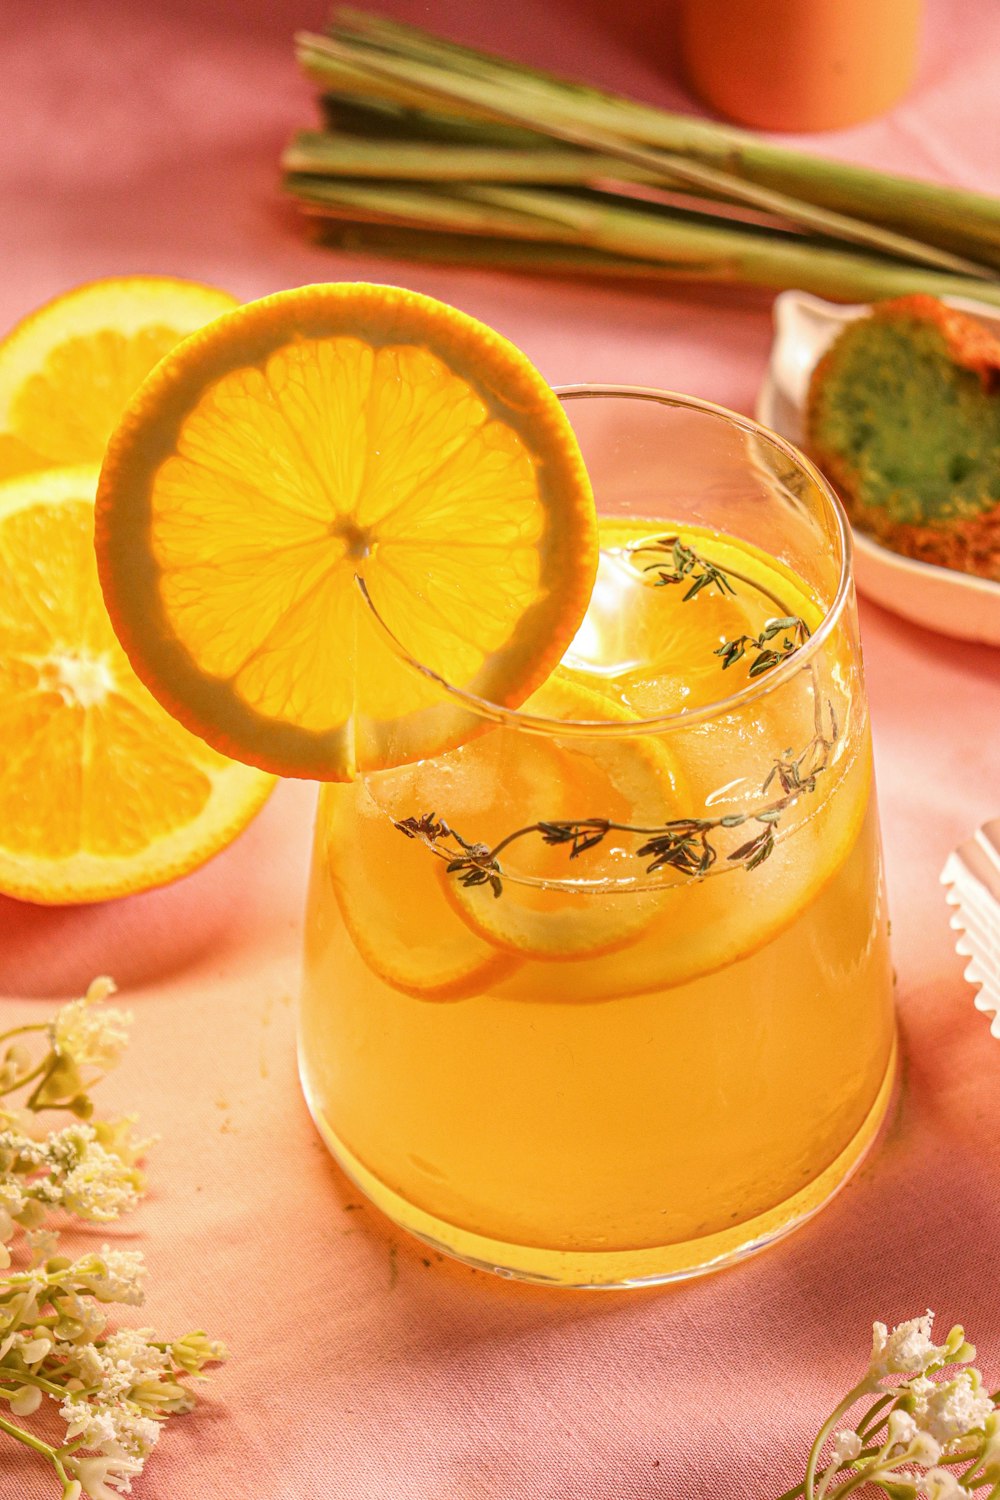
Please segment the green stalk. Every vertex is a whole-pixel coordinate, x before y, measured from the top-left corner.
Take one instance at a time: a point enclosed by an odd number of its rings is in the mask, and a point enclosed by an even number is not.
[[[317,213],[432,233],[490,237],[494,244],[507,236],[531,245],[523,260],[529,266],[543,243],[615,258],[610,265],[587,258],[578,267],[592,270],[617,269],[618,260],[657,266],[662,276],[689,280],[734,281],[778,289],[793,285],[834,299],[866,301],[924,291],[940,296],[974,297],[1000,306],[1000,286],[927,270],[799,235],[644,204],[632,205],[611,196],[529,188],[432,186],[328,180],[300,176],[289,179],[288,188]],[[425,241],[425,249],[443,250],[439,241]],[[486,256],[467,246],[477,261]]]
[[[295,38],[297,60],[303,72],[325,90],[332,90],[362,101],[372,95],[372,76],[370,70],[351,61],[346,54],[340,55],[333,52],[331,43],[324,37],[307,33],[298,33]],[[378,93],[379,99],[404,108],[423,108],[447,114],[456,113],[485,121],[494,118],[489,111],[443,107],[438,95],[403,81],[384,79]]]
[[[372,178],[434,182],[512,182],[575,185],[585,185],[604,177],[622,176],[620,161],[563,146],[535,149],[435,144],[427,142],[359,139],[313,131],[299,131],[281,159],[286,172],[335,177]],[[633,180],[655,181],[653,175],[636,169]]]
[[[512,183],[586,188],[621,181],[657,189],[644,200],[659,203],[678,197],[685,208],[697,198],[715,204],[725,203],[732,216],[748,213],[727,199],[709,199],[706,193],[693,194],[688,183],[665,183],[662,174],[624,163],[618,159],[539,137],[536,147],[495,145],[487,137],[484,143],[412,136],[407,130],[409,112],[393,111],[395,119],[389,134],[380,109],[352,113],[352,124],[362,130],[298,131],[281,158],[286,173],[320,177],[366,179],[433,184]],[[631,201],[643,201],[643,194],[622,194]],[[754,212],[751,222],[762,223],[766,217]]]
[[[990,196],[818,158],[729,127],[665,111],[604,91],[572,82],[437,38],[417,28],[345,7],[337,13],[333,30],[335,37],[363,41],[398,57],[418,59],[477,78],[487,77],[508,83],[515,78],[535,95],[541,123],[549,108],[570,109],[575,120],[647,145],[678,153],[741,178],[832,210],[892,228],[938,246],[1000,265],[1000,200]]]
[[[66,1388],[32,1372],[21,1370],[16,1370],[0,1366],[0,1380],[6,1384],[23,1385],[27,1384],[37,1388],[54,1397],[65,1399],[67,1392]]]
[[[285,180],[288,190],[301,201],[322,210],[363,221],[384,222],[471,234],[507,235],[525,240],[553,238],[550,225],[529,211],[506,211],[501,204],[478,203],[455,192],[438,191],[430,186],[413,186],[409,184],[356,182],[293,175]]]
[[[446,144],[535,149],[570,149],[533,130],[503,124],[494,120],[476,120],[452,114],[443,114],[434,110],[404,107],[368,93],[363,97],[329,89],[319,97],[327,129],[336,133],[381,140],[426,140]]]
[[[61,1468],[58,1451],[30,1432],[5,1419],[0,1416],[0,1431],[14,1438],[52,1462],[59,1472]]]
[[[607,254],[584,247],[465,234],[340,219],[319,213],[315,219],[314,230],[317,241],[349,253],[366,253],[443,265],[476,267],[556,275],[609,276],[660,280],[671,277],[666,264]]]
[[[964,274],[996,276],[996,272],[974,262],[875,225],[744,180],[728,172],[672,152],[665,152],[634,144],[581,119],[558,90],[545,90],[545,110],[531,75],[520,83],[516,72],[508,68],[501,81],[484,69],[480,77],[470,78],[440,65],[396,57],[352,43],[306,35],[302,40],[310,49],[314,62],[323,57],[371,75],[374,80],[392,85],[415,83],[424,93],[458,106],[485,109],[499,119],[522,126],[541,120],[549,133],[569,143],[605,153],[658,174],[669,185],[678,180],[711,195],[729,198],[760,211],[783,217],[798,226],[941,269]]]

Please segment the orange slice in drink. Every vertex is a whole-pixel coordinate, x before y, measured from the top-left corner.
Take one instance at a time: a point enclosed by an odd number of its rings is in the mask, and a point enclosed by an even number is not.
[[[317,826],[323,840],[314,857],[314,881],[333,892],[352,943],[375,975],[399,991],[425,1000],[456,1000],[486,992],[518,968],[518,958],[473,930],[453,908],[437,875],[446,862],[418,837],[407,837],[398,824],[433,809],[439,809],[438,818],[467,826],[474,822],[485,838],[508,826],[519,799],[534,789],[551,806],[561,794],[562,759],[545,741],[525,737],[526,744],[513,746],[511,733],[498,728],[440,757],[368,776],[351,786],[326,786]],[[329,903],[320,890],[314,907],[321,915]]]
[[[98,497],[97,544],[102,586],[116,629],[138,674],[173,714],[217,749],[280,774],[335,780],[439,752],[463,738],[436,682],[400,657],[390,638],[439,679],[499,704],[517,705],[551,672],[584,615],[597,563],[596,520],[586,474],[571,428],[556,397],[522,354],[477,321],[427,297],[391,287],[347,284],[302,287],[229,312],[167,356],[139,390],[109,446]]]
[[[559,768],[549,789],[530,771],[532,752],[525,747],[538,737],[522,732],[511,759],[512,775],[520,768],[523,794],[500,831],[493,811],[487,828],[473,815],[465,827],[454,824],[467,840],[495,848],[521,825],[528,830],[497,853],[503,881],[499,896],[491,883],[465,883],[461,870],[449,872],[443,864],[438,876],[448,902],[474,932],[503,952],[540,960],[576,959],[610,953],[631,944],[657,918],[666,894],[663,876],[647,877],[644,861],[634,856],[644,837],[626,829],[652,829],[687,811],[688,785],[677,760],[657,737],[637,732],[634,717],[596,690],[555,676],[530,699],[525,710],[548,719],[621,725],[621,735],[589,734],[583,729],[553,730],[546,743]],[[552,843],[535,824],[607,818],[614,825],[576,859],[570,842]],[[598,830],[584,826],[580,836],[589,838]]]
[[[516,969],[519,961],[471,931],[451,909],[428,863],[433,858],[418,843],[405,839],[382,812],[372,806],[359,783],[354,786],[328,785],[321,794],[324,801],[319,826],[325,827],[326,843],[315,851],[312,878],[317,887],[314,904],[320,922],[326,921],[327,889],[332,889],[348,935],[369,969],[392,988],[416,998],[432,1001],[454,1001],[487,992]]]
[[[851,860],[861,881],[873,858],[870,754],[864,749],[833,786],[818,792],[815,810],[796,809],[797,820],[780,836],[771,858],[750,873],[739,867],[727,867],[723,856],[707,879],[665,886],[656,916],[630,943],[585,963],[565,965],[554,984],[552,966],[524,965],[500,982],[500,996],[535,1003],[561,998],[583,1004],[667,991],[738,963],[764,948],[805,916],[811,903]],[[752,822],[746,831],[752,835],[758,828]],[[732,982],[740,982],[738,969]]]
[[[199,327],[237,304],[231,295],[200,284],[166,277],[130,276],[91,282],[62,295],[25,317],[0,344],[0,478],[53,466],[101,463],[108,437],[139,383],[170,348]]]
[[[720,581],[696,588],[702,566],[678,582],[657,586],[661,573],[675,574],[669,530],[651,520],[600,518],[601,557],[591,607],[564,665],[576,676],[593,683],[640,718],[655,718],[716,703],[747,685],[758,650],[749,644],[775,618],[797,616],[812,631],[822,619],[822,608],[803,592],[802,580],[758,549],[705,528],[686,528],[676,534],[678,543],[718,570]],[[739,637],[749,638],[744,653],[723,670],[719,650]]]
[[[522,959],[553,943],[567,944],[577,954],[625,941],[651,915],[641,898],[630,903],[624,922],[618,907],[612,934],[591,919],[584,931],[561,912],[559,895],[545,905],[542,924],[513,879],[507,882],[499,916],[494,916],[491,888],[464,888],[447,869],[464,833],[486,847],[499,842],[530,812],[568,817],[585,788],[573,753],[552,737],[500,726],[435,759],[370,775],[354,785],[326,788],[318,825],[326,839],[317,852],[315,879],[332,889],[353,943],[375,975],[402,992],[425,999],[454,1000],[489,991],[513,973]],[[551,682],[532,698],[531,707],[541,713],[618,716],[595,694]],[[656,754],[647,762],[640,753],[614,756],[613,776],[635,796],[648,787],[648,773],[672,775],[672,767]],[[444,833],[434,838],[403,832],[407,824],[429,818]],[[590,791],[609,797],[608,781],[598,773],[587,776]],[[524,849],[504,873],[534,864],[535,855]],[[551,864],[566,874],[566,851],[558,850]],[[488,896],[481,921],[477,893]]]
[[[100,593],[92,542],[96,468],[51,469],[0,483],[0,827],[0,892],[41,903],[89,902],[142,890],[188,872],[234,838],[267,798],[274,780],[260,771],[227,761],[168,717],[135,676],[114,635]]]

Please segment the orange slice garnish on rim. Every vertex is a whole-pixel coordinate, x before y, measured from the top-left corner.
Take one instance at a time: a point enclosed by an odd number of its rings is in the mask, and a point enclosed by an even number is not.
[[[582,458],[559,401],[523,354],[476,320],[422,295],[390,287],[344,284],[303,287],[241,307],[179,345],[142,385],[109,445],[97,502],[98,563],[109,612],[137,673],[175,716],[220,751],[282,775],[335,779],[438,752],[457,737],[434,717],[436,687],[392,650],[370,607],[411,656],[449,683],[504,706],[519,704],[554,668],[586,610],[597,562],[596,516]]]
[[[237,304],[232,295],[198,283],[161,276],[124,276],[90,282],[61,295],[29,314],[0,342],[0,478],[57,465],[100,464],[108,438],[131,395],[160,358],[188,334]]]
[[[223,758],[173,720],[138,681],[114,635],[101,596],[93,552],[93,503],[98,469],[66,467],[0,482],[0,813],[0,892],[40,903],[91,902],[147,889],[193,870],[234,838],[262,805],[274,785],[271,776]]]

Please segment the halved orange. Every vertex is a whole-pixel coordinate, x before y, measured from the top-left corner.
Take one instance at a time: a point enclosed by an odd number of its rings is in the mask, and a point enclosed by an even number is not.
[[[572,430],[557,399],[525,356],[496,333],[455,309],[416,293],[385,286],[334,283],[279,293],[225,315],[169,353],[136,394],[108,448],[98,495],[97,542],[101,580],[115,628],[139,675],[171,713],[220,751],[284,775],[335,780],[438,752],[469,733],[447,693],[411,661],[452,685],[503,705],[517,705],[551,672],[585,612],[597,563],[596,519],[589,484]]]
[[[184,336],[237,304],[232,295],[197,283],[161,276],[125,276],[90,282],[50,301],[24,318],[0,343],[0,478],[47,467],[101,462],[108,437],[132,394],[157,361]]]
[[[93,553],[93,504],[98,469],[66,467],[0,482],[0,892],[41,903],[89,902],[146,889],[193,869],[237,834],[267,798],[274,780],[260,771],[224,760],[166,714],[134,675],[114,635],[101,596]]]

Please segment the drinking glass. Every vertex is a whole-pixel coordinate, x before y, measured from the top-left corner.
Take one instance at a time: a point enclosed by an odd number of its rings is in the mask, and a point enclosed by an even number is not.
[[[560,391],[592,480],[602,527],[601,560],[588,614],[555,674],[518,710],[480,701],[433,676],[394,637],[387,643],[423,682],[425,725],[439,724],[442,753],[321,790],[308,910],[300,1040],[301,1073],[310,1109],[329,1148],[356,1185],[392,1219],[438,1250],[512,1277],[578,1287],[624,1286],[682,1278],[721,1266],[773,1242],[826,1204],[871,1146],[888,1104],[896,1069],[892,980],[867,708],[857,632],[849,530],[838,502],[816,469],[787,443],[744,418],[699,400],[642,388],[599,386]]]

